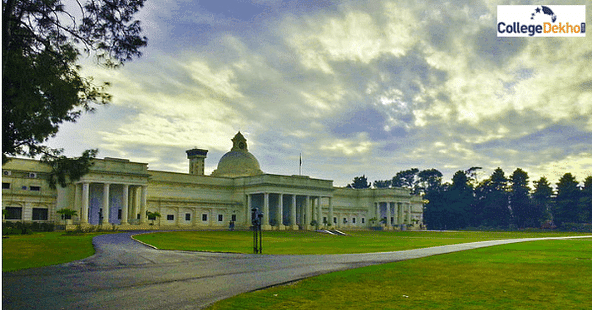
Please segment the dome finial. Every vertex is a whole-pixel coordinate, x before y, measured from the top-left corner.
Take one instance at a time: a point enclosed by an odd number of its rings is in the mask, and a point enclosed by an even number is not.
[[[244,137],[239,131],[234,137],[235,138],[231,139],[233,143],[233,147],[232,147],[231,151],[248,151],[247,141]]]

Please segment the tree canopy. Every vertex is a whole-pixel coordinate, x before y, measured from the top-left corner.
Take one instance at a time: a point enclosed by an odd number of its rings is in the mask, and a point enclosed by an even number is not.
[[[68,158],[60,157],[62,150],[50,148],[42,144],[55,135],[63,122],[75,122],[83,112],[92,111],[95,104],[107,104],[112,97],[105,91],[108,84],[94,85],[92,77],[85,77],[80,74],[79,57],[84,53],[94,55],[99,65],[114,68],[141,55],[140,49],[147,45],[147,39],[141,35],[140,22],[133,17],[144,4],[144,0],[90,0],[84,4],[79,1],[72,2],[73,7],[67,8],[62,0],[3,0],[2,31],[2,67],[3,77],[2,118],[3,134],[2,143],[3,151],[2,158],[4,163],[12,156],[34,157],[42,154],[47,162],[60,159],[63,164],[54,167],[64,166]],[[80,163],[90,163],[89,158],[97,152],[88,151],[80,157]]]
[[[371,185],[368,181],[366,176],[364,175],[360,177],[354,177],[354,178],[351,184],[348,184],[347,187],[355,189],[362,189],[369,188]]]

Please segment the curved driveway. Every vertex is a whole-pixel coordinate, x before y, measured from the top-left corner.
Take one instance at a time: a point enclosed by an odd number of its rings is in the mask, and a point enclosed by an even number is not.
[[[364,266],[417,258],[496,245],[545,239],[581,238],[577,237],[533,238],[487,241],[392,252],[361,254],[323,255],[272,255],[234,254],[157,250],[132,240],[130,236],[139,232],[96,236],[93,241],[97,253],[86,259],[60,265],[3,273],[2,286],[3,308],[8,309],[199,309],[216,301],[242,293],[297,280],[320,274]]]

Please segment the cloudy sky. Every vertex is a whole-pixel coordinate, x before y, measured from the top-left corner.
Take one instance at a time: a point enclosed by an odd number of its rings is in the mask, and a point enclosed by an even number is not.
[[[303,155],[303,174],[318,178],[333,179],[336,186],[343,186],[364,173],[370,181],[392,178],[398,171],[414,167],[421,169],[436,168],[449,180],[455,171],[475,166],[483,166],[482,178],[489,176],[495,167],[502,167],[508,176],[517,166],[527,171],[532,181],[544,175],[554,182],[565,172],[574,173],[579,182],[592,173],[592,35],[582,38],[496,38],[497,4],[527,4],[531,2],[483,1],[282,1],[262,0],[245,1],[148,0],[139,17],[150,43],[142,57],[117,70],[105,70],[86,63],[84,72],[97,80],[111,82],[112,103],[82,117],[77,123],[64,125],[50,146],[66,148],[68,155],[79,155],[84,149],[99,148],[99,157],[117,157],[149,163],[149,169],[188,172],[185,150],[195,147],[209,149],[205,173],[211,173],[221,156],[232,147],[231,138],[240,130],[249,141],[249,150],[257,157],[264,173],[298,175],[299,153]],[[587,4],[588,25],[592,12],[592,3],[576,1],[571,4]],[[546,5],[569,4],[565,1],[545,1]]]

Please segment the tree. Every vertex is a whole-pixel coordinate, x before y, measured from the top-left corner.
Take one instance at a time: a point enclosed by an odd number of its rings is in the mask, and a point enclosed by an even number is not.
[[[436,169],[428,169],[420,171],[417,175],[418,179],[416,185],[417,189],[417,193],[421,193],[425,194],[431,191],[437,190],[441,187],[443,174]]]
[[[481,182],[475,191],[476,197],[473,207],[473,225],[483,225],[493,227],[506,227],[509,225],[511,216],[509,206],[507,187],[508,181],[502,169],[498,167],[492,174],[491,177]]]
[[[154,225],[154,221],[155,221],[157,217],[161,217],[161,214],[159,212],[155,211],[156,212],[146,211],[146,213],[147,219],[152,221],[151,225]]]
[[[429,170],[424,170],[418,173],[418,186],[423,194],[424,204],[424,220],[427,226],[431,229],[445,229],[447,225],[446,220],[446,198],[445,196],[446,186],[442,185],[442,173],[435,169],[427,169]]]
[[[3,83],[2,105],[3,149],[2,159],[5,164],[11,156],[35,157],[42,154],[47,162],[58,159],[61,163],[53,167],[63,167],[68,160],[77,160],[59,156],[64,150],[52,149],[42,144],[55,135],[63,122],[75,122],[83,112],[93,110],[95,104],[106,104],[112,97],[105,91],[108,83],[96,86],[91,77],[83,77],[80,73],[81,68],[77,63],[82,53],[94,53],[99,64],[113,69],[142,54],[139,49],[147,45],[147,39],[140,36],[141,30],[139,21],[132,19],[146,0],[108,0],[104,1],[90,0],[83,5],[77,0],[78,8],[68,11],[62,0],[3,0],[2,31],[2,61]],[[89,156],[97,153],[89,151],[79,158],[78,165],[88,168],[90,164]]]
[[[66,220],[71,220],[73,216],[75,216],[77,215],[77,211],[72,209],[66,208],[64,208],[57,211],[55,212],[58,214],[59,214],[63,215],[63,219]]]
[[[581,222],[583,221],[580,208],[579,199],[581,194],[578,187],[578,183],[575,178],[571,173],[565,173],[560,179],[557,185],[557,194],[555,203],[554,214],[553,212],[555,223],[560,227],[563,223],[574,222]]]
[[[481,168],[483,167],[472,167],[466,170],[465,169],[465,173],[470,181],[468,182],[474,186],[476,186],[479,184],[478,177],[478,171],[483,169]]]
[[[373,186],[376,188],[390,188],[391,186],[391,180],[377,180],[373,182]]]
[[[592,222],[592,176],[588,176],[585,180],[584,182],[584,186],[582,189],[582,194],[580,200],[581,208],[585,214],[583,215],[587,216],[587,220],[588,222]]]
[[[419,171],[417,168],[413,168],[401,171],[396,174],[392,179],[392,187],[401,187],[411,189],[412,193],[415,193],[416,184],[417,180],[417,175]]]
[[[347,187],[357,189],[362,189],[369,188],[371,185],[367,180],[366,176],[364,175],[360,177],[354,177],[353,181],[352,183],[347,185]]]
[[[447,229],[454,228],[452,229],[463,228],[469,225],[471,216],[470,211],[471,204],[473,200],[473,189],[470,184],[467,176],[464,171],[459,170],[453,175],[452,184],[446,193],[447,211],[446,217]]]
[[[534,191],[532,195],[532,203],[537,213],[541,214],[540,222],[551,220],[552,218],[551,214],[552,202],[553,190],[550,185],[547,179],[543,175],[538,181],[534,181]]]
[[[529,195],[530,189],[528,185],[528,173],[518,167],[510,177],[510,194],[509,198],[511,210],[514,217],[514,221],[518,227],[522,228],[525,227],[540,227],[541,212],[531,203]]]

